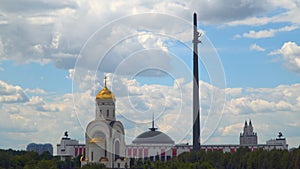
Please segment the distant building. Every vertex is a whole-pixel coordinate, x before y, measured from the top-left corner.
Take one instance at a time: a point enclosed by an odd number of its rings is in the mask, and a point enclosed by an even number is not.
[[[141,159],[143,160],[150,159],[150,161],[160,160],[161,161],[166,161],[173,157],[175,157],[184,152],[190,152],[193,150],[193,146],[188,144],[175,144],[173,140],[167,135],[162,132],[156,130],[153,122],[152,128],[148,128],[151,130],[143,133],[137,136],[132,142],[132,144],[126,146],[126,157],[129,158]],[[279,134],[278,138],[267,141],[266,144],[258,144],[257,141],[258,140],[257,133],[253,132],[253,128],[251,120],[249,122],[249,126],[246,120],[243,130],[243,133],[240,134],[240,144],[230,144],[208,145],[201,145],[201,150],[208,152],[213,151],[229,152],[231,153],[236,152],[239,148],[243,147],[247,147],[251,151],[255,151],[259,149],[267,150],[278,149],[287,150],[288,146],[286,143],[286,139],[282,137],[282,133]]]
[[[174,141],[166,134],[160,131],[157,131],[157,128],[154,127],[154,120],[153,118],[152,124],[152,128],[149,128],[149,131],[144,132],[137,136],[132,142],[132,144],[126,146],[126,154],[128,158],[135,158],[142,159],[144,160],[148,158],[151,161],[159,160],[161,161],[165,161],[171,159],[171,157],[176,156],[176,150]]]
[[[275,149],[286,149],[287,151],[288,147],[288,144],[286,142],[286,138],[284,138],[281,132],[280,133],[279,131],[278,138],[269,140],[265,143],[270,147],[273,147]]]
[[[69,138],[67,132],[65,132],[65,137],[62,137],[60,143],[61,144],[57,144],[57,156],[59,156],[63,161],[68,158],[72,158],[76,157],[80,155],[83,155],[85,151],[85,144],[79,144],[79,141],[74,139]]]
[[[40,156],[43,153],[48,151],[52,156],[53,154],[53,149],[52,145],[48,143],[46,144],[41,144],[31,143],[27,145],[26,150],[26,151],[30,151],[37,152]]]
[[[240,134],[240,145],[257,145],[258,141],[257,137],[257,133],[253,132],[253,128],[251,120],[250,119],[249,124],[248,126],[247,121],[245,121],[245,124],[243,129],[243,133]]]

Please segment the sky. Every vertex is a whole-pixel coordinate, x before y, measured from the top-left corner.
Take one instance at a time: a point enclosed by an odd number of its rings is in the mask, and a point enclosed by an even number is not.
[[[290,147],[298,147],[300,143],[300,82],[300,39],[300,0],[263,0],[259,1],[249,0],[178,0],[133,0],[129,3],[122,0],[105,1],[101,0],[51,0],[1,0],[0,8],[0,148],[26,149],[28,143],[51,143],[55,149],[65,131],[69,131],[69,136],[85,143],[85,129],[88,123],[95,118],[95,95],[102,89],[106,75],[108,86],[116,97],[116,116],[124,125],[127,145],[139,134],[151,127],[152,114],[154,114],[156,127],[170,136],[177,143],[192,143],[192,48],[193,12],[198,15],[199,46],[201,125],[201,144],[238,144],[245,120],[251,120],[258,137],[258,143],[263,144],[268,140],[276,138],[278,132],[282,132]]]

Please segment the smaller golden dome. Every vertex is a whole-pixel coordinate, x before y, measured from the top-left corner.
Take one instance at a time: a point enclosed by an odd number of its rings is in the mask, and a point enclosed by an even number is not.
[[[106,84],[103,89],[100,91],[98,93],[96,97],[96,99],[114,99],[114,95],[106,86]]]
[[[92,143],[100,143],[98,142],[103,143],[105,142],[105,139],[103,138],[91,138],[89,142]]]
[[[99,162],[108,162],[109,161],[107,157],[101,157],[99,160]]]

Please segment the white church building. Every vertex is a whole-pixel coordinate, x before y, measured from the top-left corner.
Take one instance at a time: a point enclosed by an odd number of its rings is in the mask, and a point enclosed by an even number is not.
[[[124,168],[128,165],[125,156],[125,152],[126,146],[124,138],[125,133],[124,128],[121,122],[116,120],[115,113],[115,104],[116,100],[112,92],[107,88],[105,79],[105,84],[103,90],[99,91],[96,97],[96,106],[95,119],[93,120],[87,125],[85,138],[86,138],[86,149],[85,155],[81,160],[83,165],[87,163],[103,163],[106,167],[111,168]]]

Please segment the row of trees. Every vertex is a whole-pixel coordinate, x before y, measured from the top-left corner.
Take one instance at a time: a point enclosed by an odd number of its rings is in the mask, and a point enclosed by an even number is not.
[[[143,162],[140,160],[131,159],[130,166],[131,168],[156,169],[208,169],[212,168],[225,169],[242,169],[240,168],[249,169],[283,169],[281,168],[290,169],[300,169],[300,147],[291,151],[283,150],[278,150],[266,151],[261,149],[253,152],[246,148],[240,148],[234,153],[224,153],[220,151],[208,152],[200,151],[198,152],[184,153],[166,162],[162,162],[158,160],[154,162],[147,160]],[[0,150],[0,169],[80,169],[80,162],[79,157],[62,161],[57,157],[55,157],[46,152],[39,156],[36,152],[17,151],[13,150]],[[82,167],[81,169],[105,169],[105,166],[100,164],[89,164]]]
[[[235,153],[224,153],[221,151],[207,152],[203,151],[187,153],[184,153],[164,163],[160,161],[156,161],[152,164],[148,159],[143,163],[137,163],[131,168],[138,168],[151,169],[149,168],[158,169],[212,169],[216,168],[221,169],[284,169],[300,169],[300,147],[291,151],[283,150],[275,150],[267,151],[262,149],[255,151],[251,151],[247,148],[242,148],[238,149]]]
[[[0,169],[78,169],[80,168],[80,164],[79,157],[73,159],[69,159],[65,161],[62,161],[57,157],[52,156],[49,152],[44,152],[43,154],[39,155],[38,153],[34,152],[21,151],[17,151],[10,149],[8,150],[0,150]]]

